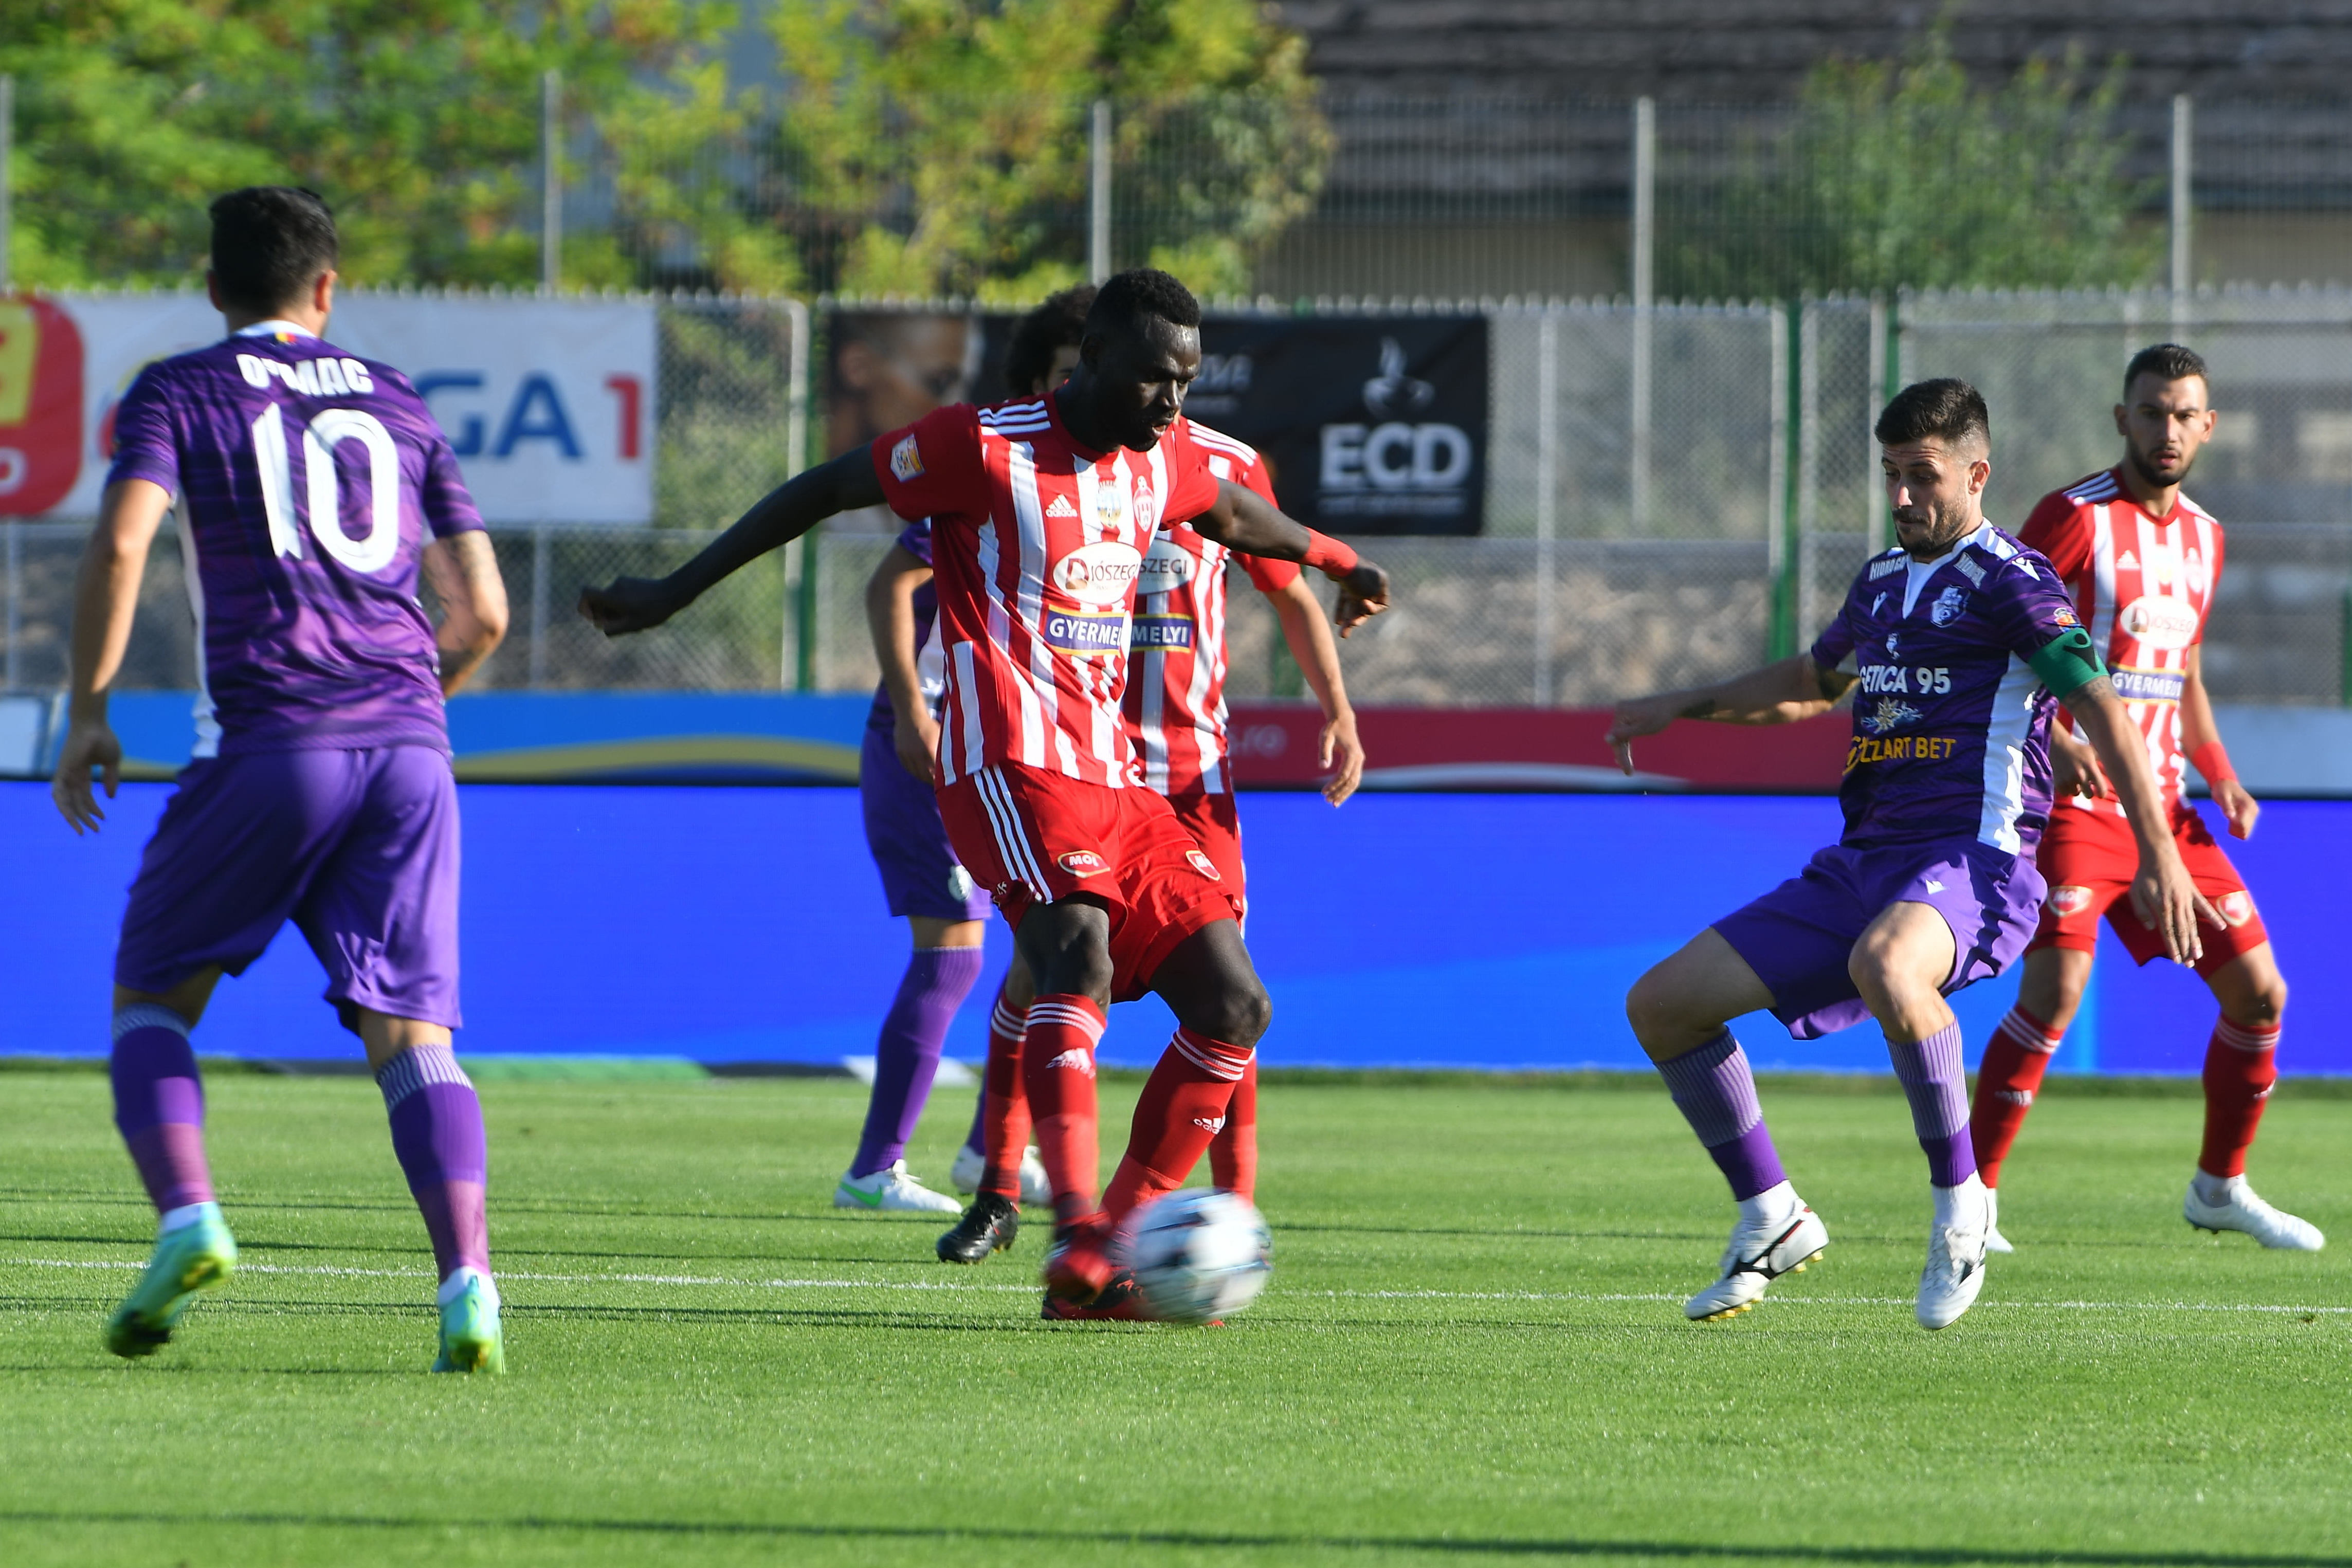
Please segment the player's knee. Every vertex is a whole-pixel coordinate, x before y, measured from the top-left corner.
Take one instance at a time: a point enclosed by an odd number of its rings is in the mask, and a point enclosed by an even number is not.
[[[1255,973],[1235,977],[1206,1008],[1205,1030],[1217,1039],[1235,1046],[1253,1047],[1270,1026],[1273,1015],[1270,997]]]
[[[2283,1017],[2287,999],[2287,987],[2283,978],[2273,973],[2264,983],[2254,988],[2241,1010],[2244,1016],[2233,1020],[2243,1025],[2261,1027],[2275,1026]]]

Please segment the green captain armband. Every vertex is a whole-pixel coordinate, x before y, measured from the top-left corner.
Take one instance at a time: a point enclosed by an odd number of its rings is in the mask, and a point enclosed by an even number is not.
[[[2088,631],[2078,626],[2053,639],[2026,661],[2053,697],[2062,700],[2090,682],[2106,674]]]

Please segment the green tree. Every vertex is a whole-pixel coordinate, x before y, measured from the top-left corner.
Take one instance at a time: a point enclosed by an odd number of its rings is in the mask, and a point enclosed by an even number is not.
[[[1104,98],[1116,105],[1119,261],[1166,264],[1205,291],[1246,288],[1251,254],[1313,203],[1332,142],[1313,104],[1301,38],[1278,27],[1253,0],[779,0],[770,24],[793,84],[776,129],[804,257],[818,285],[857,293],[1033,298],[1083,277],[1091,103]]]
[[[1661,147],[1660,289],[1670,297],[1791,297],[1841,290],[1890,292],[1901,287],[2076,287],[2142,283],[2154,278],[2163,237],[2140,218],[2157,188],[2125,173],[2129,137],[2115,124],[2125,73],[2120,57],[2094,82],[2086,82],[2080,58],[2031,61],[2005,84],[1974,88],[1949,52],[1949,12],[1904,62],[1825,61],[1810,74],[1786,124],[1726,150]]]
[[[236,184],[278,180],[318,188],[339,209],[347,276],[358,282],[528,282],[538,276],[536,218],[541,72],[561,69],[572,101],[594,105],[597,118],[660,137],[703,131],[736,106],[712,103],[710,53],[737,16],[732,5],[700,0],[0,0],[0,65],[19,81],[14,268],[16,279],[35,286],[186,281],[202,269],[207,198]],[[593,237],[566,254],[570,282],[626,282],[630,269],[605,241]]]

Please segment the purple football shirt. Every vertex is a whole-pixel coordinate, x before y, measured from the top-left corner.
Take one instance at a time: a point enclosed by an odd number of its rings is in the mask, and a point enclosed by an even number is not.
[[[2047,730],[2055,702],[2026,660],[2079,626],[2072,604],[2048,561],[1987,522],[1938,561],[1915,563],[1898,548],[1873,559],[1854,581],[1841,612],[1810,651],[1819,668],[1837,668],[1852,658],[1856,673],[1853,733],[1840,796],[1845,818],[1844,844],[1865,848],[1971,837],[2012,856],[2034,845],[2046,823],[2053,794]]]
[[[938,605],[935,581],[927,581],[915,589],[909,599],[914,618],[919,685],[935,712],[944,696],[945,685],[942,655],[931,639]],[[931,526],[928,517],[908,524],[896,539],[896,545],[928,564],[932,559]],[[896,716],[886,685],[878,685],[868,719],[868,729],[885,731],[895,731]]]
[[[208,347],[149,364],[136,379],[114,416],[115,454],[107,482],[145,479],[174,493],[198,637],[197,757],[319,748],[358,749],[407,743],[447,747],[434,630],[417,596],[421,553],[431,540],[483,527],[446,437],[407,379],[390,366],[352,356],[288,324],[269,322]]]

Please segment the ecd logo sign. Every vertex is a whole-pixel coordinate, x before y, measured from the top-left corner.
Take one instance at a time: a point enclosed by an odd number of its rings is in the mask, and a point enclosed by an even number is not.
[[[72,489],[79,474],[81,446],[83,344],[75,324],[62,310],[44,300],[0,298],[0,515],[35,515],[50,510]]]

